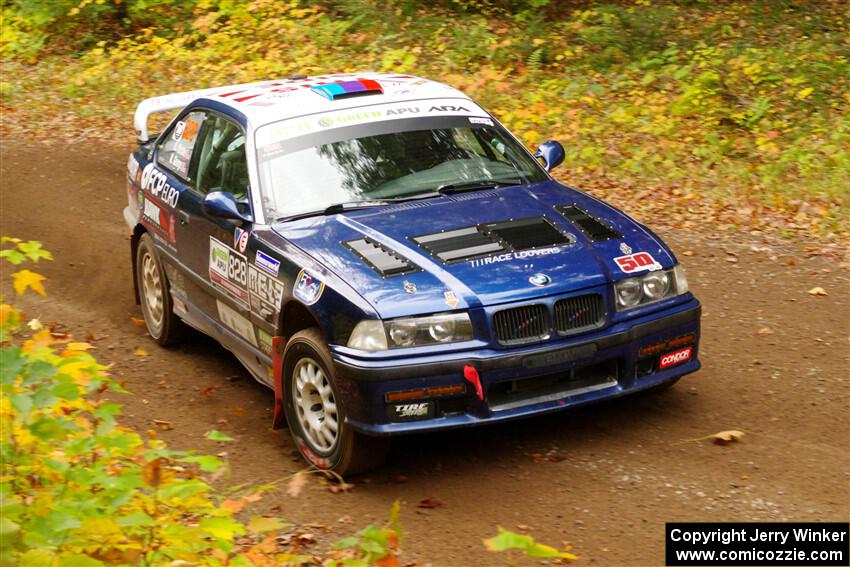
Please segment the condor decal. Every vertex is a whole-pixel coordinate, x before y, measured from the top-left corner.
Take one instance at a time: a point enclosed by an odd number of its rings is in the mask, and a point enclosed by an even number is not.
[[[683,349],[670,353],[666,354],[660,357],[659,362],[659,369],[664,369],[688,361],[691,357],[693,347],[689,346]]]
[[[210,236],[209,276],[211,283],[225,293],[241,303],[247,305],[249,301],[247,286],[247,279],[248,265],[246,257]]]

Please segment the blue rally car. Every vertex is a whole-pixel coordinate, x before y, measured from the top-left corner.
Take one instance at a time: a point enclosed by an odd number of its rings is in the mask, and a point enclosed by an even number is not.
[[[292,78],[167,95],[141,101],[134,116],[141,146],[128,159],[128,206],[123,213],[130,230],[136,293],[150,334],[162,346],[176,343],[189,325],[211,336],[234,353],[256,379],[275,390],[274,427],[287,425],[303,457],[317,467],[349,474],[381,464],[389,435],[492,423],[559,410],[666,385],[699,368],[700,309],[671,250],[648,229],[607,204],[553,180],[548,173],[564,159],[563,146],[546,141],[533,156],[495,118],[462,93],[444,84],[405,75],[365,73]],[[151,114],[180,109],[160,135],[147,133]]]

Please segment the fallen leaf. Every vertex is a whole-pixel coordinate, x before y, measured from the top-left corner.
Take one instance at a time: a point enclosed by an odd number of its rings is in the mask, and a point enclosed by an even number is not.
[[[144,327],[145,323],[144,319],[137,318],[131,316],[130,319],[133,324],[137,326]]]
[[[43,328],[42,324],[39,320],[34,318],[30,320],[27,324],[27,325],[31,330],[36,331],[37,331]]]
[[[828,295],[824,288],[820,287],[815,287],[809,290],[808,289],[808,294],[815,296],[826,296]]]
[[[328,489],[331,493],[336,494],[345,493],[349,492],[354,488],[354,484],[343,482],[339,482],[341,483],[329,484]]]
[[[288,484],[287,489],[287,494],[291,497],[298,497],[306,484],[307,479],[307,475],[302,472],[298,472],[291,478]]]
[[[770,335],[774,334],[774,332],[771,328],[767,327],[761,327],[757,332],[758,335]]]
[[[418,508],[431,509],[438,508],[444,504],[440,499],[433,497],[429,497],[419,501],[417,505]]]
[[[148,352],[144,349],[140,347],[134,350],[133,353],[136,356],[145,357],[143,356],[148,356]]]
[[[727,445],[734,442],[738,442],[744,435],[743,431],[733,430],[726,430],[714,434],[708,437],[716,444],[721,445]]]
[[[162,429],[163,430],[169,430],[173,429],[173,428],[170,422],[166,420],[158,419],[151,419],[152,423],[156,425]]]
[[[205,434],[205,438],[213,441],[222,442],[226,442],[233,441],[235,439],[219,431],[215,430],[211,430]]]
[[[13,281],[13,286],[17,294],[22,295],[28,287],[41,296],[46,296],[45,290],[41,282],[47,279],[43,276],[27,269],[12,273]]]
[[[201,390],[200,394],[206,397],[208,397],[214,393],[218,388],[218,385],[212,384],[208,385],[208,386]]]

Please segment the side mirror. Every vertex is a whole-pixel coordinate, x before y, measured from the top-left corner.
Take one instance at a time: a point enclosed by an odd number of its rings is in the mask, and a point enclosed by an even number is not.
[[[226,192],[217,191],[207,194],[202,204],[203,211],[209,216],[246,222],[253,222],[251,215],[241,213],[238,208],[238,204],[232,193]]]
[[[563,147],[559,142],[553,140],[549,140],[540,145],[537,151],[534,155],[535,158],[542,159],[545,163],[545,168],[547,171],[551,171],[565,160],[565,151]]]

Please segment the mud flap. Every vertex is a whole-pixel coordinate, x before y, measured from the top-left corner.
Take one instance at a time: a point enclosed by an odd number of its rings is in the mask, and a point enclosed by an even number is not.
[[[285,414],[283,406],[283,394],[284,390],[283,383],[283,356],[286,344],[286,337],[280,336],[274,336],[272,339],[272,354],[273,374],[275,397],[275,402],[272,429],[279,429],[285,426]]]

